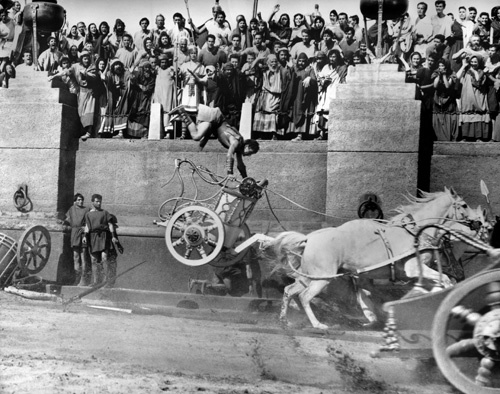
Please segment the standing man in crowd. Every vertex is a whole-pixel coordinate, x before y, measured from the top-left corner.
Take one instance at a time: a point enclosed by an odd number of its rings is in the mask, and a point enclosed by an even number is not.
[[[86,244],[82,243],[85,225],[85,216],[90,209],[84,206],[84,198],[82,194],[76,193],[74,197],[74,205],[67,211],[65,221],[71,228],[71,247],[73,252],[74,270],[76,275],[74,284],[78,286],[88,286],[89,284],[88,269],[90,268],[88,264],[88,253]]]
[[[436,15],[431,17],[432,28],[433,26],[432,36],[434,37],[439,34],[443,35],[446,38],[451,35],[451,27],[453,22],[449,16],[444,13],[446,6],[446,2],[443,0],[437,0],[435,3]]]
[[[38,64],[41,71],[47,71],[51,72],[56,70],[59,64],[60,60],[63,56],[63,53],[58,50],[57,39],[54,37],[49,37],[47,41],[48,45],[48,49],[41,53],[38,59]]]
[[[153,36],[153,41],[155,46],[157,46],[159,42],[160,34],[164,31],[168,33],[168,32],[165,26],[165,18],[162,14],[158,14],[155,20],[156,28],[151,29]]]
[[[92,207],[90,211],[85,214],[85,223],[83,245],[87,244],[90,252],[92,265],[93,285],[101,284],[105,279],[103,263],[106,265],[106,272],[108,272],[108,254],[112,243],[117,244],[118,240],[116,236],[112,215],[107,211],[102,209],[102,196],[99,194],[92,194]]]
[[[419,2],[417,5],[417,17],[415,20],[413,31],[414,36],[413,39],[416,43],[418,35],[421,37],[421,44],[426,44],[431,40],[433,28],[430,16],[426,15],[428,7],[427,3],[423,2]]]

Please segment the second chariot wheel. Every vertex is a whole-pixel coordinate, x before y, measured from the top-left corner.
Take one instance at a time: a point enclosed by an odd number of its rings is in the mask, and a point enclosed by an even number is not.
[[[38,273],[44,268],[48,261],[51,250],[51,237],[49,231],[44,227],[40,225],[35,225],[26,229],[21,236],[18,242],[17,255],[18,266],[23,270],[27,271],[31,275]]]
[[[183,208],[176,212],[168,222],[165,235],[166,244],[169,251],[175,259],[184,264],[191,266],[200,266],[211,262],[218,256],[222,249],[224,244],[225,234],[224,226],[221,220],[217,214],[209,208],[198,206],[189,206]]]
[[[500,393],[500,308],[500,269],[481,273],[457,285],[442,302],[435,315],[431,333],[433,352],[434,357],[440,370],[447,380],[458,389],[465,393],[484,394]]]

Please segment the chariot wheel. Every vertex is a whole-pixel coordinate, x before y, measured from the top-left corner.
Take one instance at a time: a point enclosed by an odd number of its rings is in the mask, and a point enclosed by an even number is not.
[[[225,237],[225,232],[223,223],[217,214],[209,208],[198,206],[190,206],[182,208],[178,211],[170,218],[166,227],[165,239],[167,247],[169,251],[175,259],[184,264],[191,266],[200,266],[211,262],[217,257],[223,248]]]
[[[225,267],[230,266],[240,261],[245,257],[248,252],[248,247],[245,250],[238,254],[231,253],[231,250],[223,251],[209,264],[216,267]],[[249,229],[247,225],[243,224],[244,225],[240,228],[240,232],[236,241],[233,246],[233,250],[235,248],[245,241],[250,238],[251,234]]]
[[[464,393],[485,394],[500,393],[500,270],[485,271],[459,284],[448,294],[439,307],[434,317],[431,334],[434,357],[442,373],[449,382]]]
[[[41,271],[47,263],[51,252],[51,237],[49,231],[44,227],[37,224],[26,229],[18,241],[17,254],[17,258],[18,266],[29,274],[32,275]]]

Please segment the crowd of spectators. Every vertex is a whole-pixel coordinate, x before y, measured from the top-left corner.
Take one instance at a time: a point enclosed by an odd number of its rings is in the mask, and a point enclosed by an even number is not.
[[[435,12],[430,11],[426,2],[417,3],[417,19],[412,21],[408,13],[398,20],[383,21],[379,44],[378,23],[374,23],[367,31],[361,26],[359,16],[331,10],[325,19],[316,5],[311,13],[290,15],[281,12],[278,4],[265,20],[259,12],[253,19],[238,14],[234,23],[227,20],[224,10],[217,4],[212,9],[212,17],[201,26],[176,11],[169,23],[161,13],[156,16],[153,27],[146,16],[140,19],[132,34],[120,18],[112,26],[107,22],[67,26],[40,42],[39,69],[49,73],[49,79],[59,78],[78,99],[78,109],[84,131],[81,138],[147,138],[152,103],[161,103],[165,138],[172,138],[175,124],[169,112],[181,103],[195,121],[199,103],[219,108],[232,126],[239,128],[241,122],[251,122],[252,138],[290,140],[325,139],[331,99],[335,98],[337,84],[348,83],[351,69],[359,64],[387,62],[399,64],[400,71],[405,71],[407,82],[416,83],[417,98],[422,100],[422,122],[432,138],[445,141],[500,141],[500,122],[495,122],[499,110],[500,64],[500,6],[488,12],[462,7],[449,14],[444,0],[434,2]],[[20,22],[20,4],[16,1],[13,8],[0,10],[0,82],[7,88],[9,79],[15,77],[15,67],[32,67],[31,47],[17,56],[13,46]],[[187,138],[189,134],[183,132],[180,138]]]

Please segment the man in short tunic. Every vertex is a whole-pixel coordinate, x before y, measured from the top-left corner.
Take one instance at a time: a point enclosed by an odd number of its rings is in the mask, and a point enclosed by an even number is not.
[[[102,196],[98,194],[93,194],[92,199],[93,208],[85,214],[85,227],[84,231],[85,235],[84,242],[88,244],[91,257],[93,280],[93,285],[101,283],[105,280],[103,273],[103,264],[107,264],[107,260],[111,242],[117,243],[118,241],[114,235],[115,231],[112,217],[109,212],[101,208],[102,200]]]

